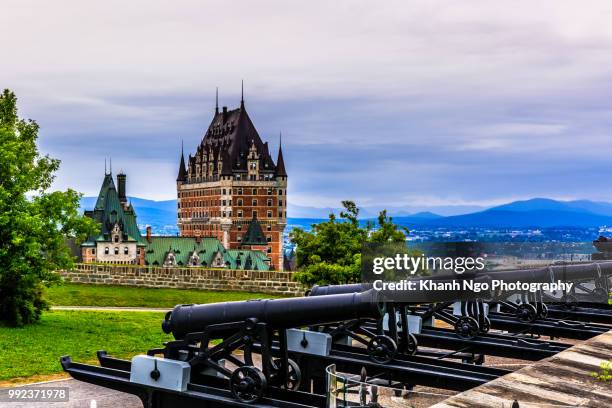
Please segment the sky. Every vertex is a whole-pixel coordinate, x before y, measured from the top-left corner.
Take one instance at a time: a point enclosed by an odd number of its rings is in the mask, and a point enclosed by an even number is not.
[[[158,200],[176,197],[175,181],[182,140],[187,152],[193,152],[213,116],[215,88],[219,86],[220,104],[236,109],[240,102],[240,80],[245,80],[245,105],[262,138],[276,151],[279,132],[283,133],[283,150],[289,178],[289,202],[295,207],[337,207],[341,199],[353,199],[361,206],[406,207],[417,210],[432,209],[446,213],[535,197],[612,201],[612,140],[609,135],[612,122],[612,1],[548,1],[300,1],[53,1],[4,0],[0,17],[0,85],[17,93],[21,117],[34,118],[40,125],[40,150],[63,161],[53,188],[74,188],[88,195],[96,195],[104,173],[104,159],[112,157],[113,170],[127,172],[129,195]]]

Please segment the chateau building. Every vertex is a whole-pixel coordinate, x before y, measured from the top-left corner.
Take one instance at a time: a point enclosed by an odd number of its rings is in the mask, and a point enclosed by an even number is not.
[[[264,246],[256,244],[266,242],[263,233],[255,231],[249,239],[251,246],[229,250],[216,237],[162,236],[152,236],[150,227],[147,228],[146,236],[142,236],[138,227],[135,209],[128,201],[126,194],[126,174],[117,174],[117,189],[111,173],[105,174],[101,189],[93,210],[85,211],[85,215],[99,221],[101,232],[88,238],[81,246],[81,258],[83,262],[90,262],[120,264],[130,264],[172,267],[182,266],[261,270],[269,270],[269,259]]]
[[[243,97],[238,108],[230,111],[224,106],[220,112],[217,102],[212,120],[194,154],[190,154],[186,160],[182,151],[177,180],[178,216],[179,229],[181,237],[213,237],[222,242],[224,247],[233,250],[262,250],[268,255],[271,269],[283,270],[283,234],[286,224],[286,213],[287,175],[283,159],[282,146],[279,146],[276,162],[271,157],[267,142],[262,141],[245,108]]]

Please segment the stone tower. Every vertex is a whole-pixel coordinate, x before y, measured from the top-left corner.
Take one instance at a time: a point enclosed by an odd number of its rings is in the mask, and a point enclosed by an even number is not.
[[[276,161],[271,157],[267,142],[263,142],[245,109],[243,97],[239,108],[230,111],[224,106],[220,112],[217,102],[213,118],[194,154],[189,154],[187,159],[181,154],[177,180],[178,222],[181,236],[202,237],[217,237],[228,249],[250,249],[253,245],[246,233],[255,229],[250,225],[255,222],[267,240],[257,246],[269,255],[271,269],[283,270],[283,232],[286,225],[287,179],[282,150],[280,144]]]

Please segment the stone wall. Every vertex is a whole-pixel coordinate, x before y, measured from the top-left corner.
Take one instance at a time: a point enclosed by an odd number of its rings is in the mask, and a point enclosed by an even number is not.
[[[161,288],[199,289],[204,290],[257,292],[269,294],[296,296],[303,295],[305,288],[299,283],[292,280],[293,273],[289,272],[193,268],[168,268],[133,265],[121,265],[87,264],[80,263],[75,265],[75,269],[68,271],[61,271],[60,275],[68,282],[78,283],[135,286]]]

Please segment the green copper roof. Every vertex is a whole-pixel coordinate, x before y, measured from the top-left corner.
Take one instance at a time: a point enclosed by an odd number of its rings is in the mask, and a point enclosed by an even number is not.
[[[147,265],[156,266],[163,266],[167,256],[171,251],[174,255],[177,266],[189,266],[191,258],[195,251],[198,257],[198,266],[205,267],[211,267],[217,254],[220,254],[226,267],[234,269],[244,269],[269,270],[269,266],[266,262],[267,258],[265,254],[260,251],[242,250],[226,250],[218,239],[210,237],[202,238],[198,241],[195,237],[165,236],[151,236],[151,242],[146,244],[145,251],[145,261]]]
[[[138,242],[140,246],[145,244],[138,228],[135,211],[131,205],[124,210],[119,199],[111,174],[106,174],[95,206],[93,211],[86,211],[85,214],[99,222],[101,225],[100,235],[91,237],[82,245],[90,246],[95,242],[111,241],[111,232],[115,225],[118,224],[123,234],[122,240],[128,242]]]
[[[115,185],[111,174],[105,174],[105,176],[95,205],[94,210],[103,210],[105,207],[105,199],[108,191],[111,187],[115,190]]]
[[[267,241],[266,237],[263,232],[263,231],[259,222],[255,216],[253,216],[242,242],[243,245],[266,245]]]

